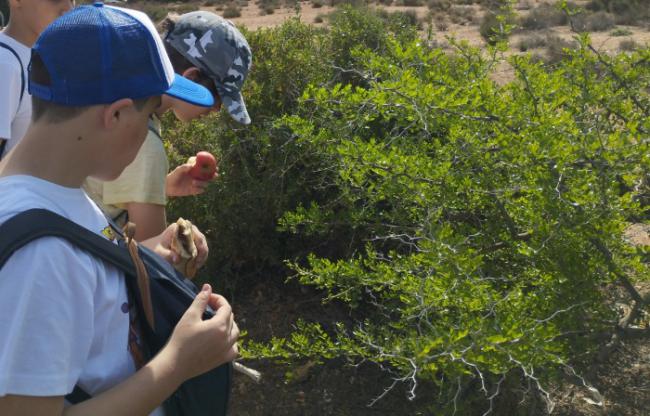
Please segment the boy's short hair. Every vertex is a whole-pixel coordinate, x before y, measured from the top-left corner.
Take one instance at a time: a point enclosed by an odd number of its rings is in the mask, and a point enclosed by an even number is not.
[[[194,104],[208,107],[213,105],[213,97],[207,89],[174,73],[171,63],[164,49],[163,44],[150,19],[142,12],[108,6],[98,2],[91,6],[80,6],[54,21],[41,35],[33,46],[33,61],[30,65],[29,91],[40,106],[38,100],[64,107],[85,107],[102,104],[109,104],[123,98],[140,99],[167,94]],[[43,113],[39,107],[37,117],[41,117]],[[69,114],[77,111],[70,109]]]
[[[64,106],[43,100],[33,95],[32,100],[32,122],[36,122],[41,119],[45,119],[49,122],[55,123],[69,120],[81,114],[87,107],[71,106]],[[29,71],[30,80],[41,85],[51,85],[50,76],[39,55],[33,52],[30,63],[30,73]]]
[[[189,60],[168,42],[164,42],[164,46],[174,69],[178,73],[182,73],[191,68],[196,66],[189,61]],[[178,17],[177,15],[168,15],[160,25],[161,31],[164,33],[173,33]]]

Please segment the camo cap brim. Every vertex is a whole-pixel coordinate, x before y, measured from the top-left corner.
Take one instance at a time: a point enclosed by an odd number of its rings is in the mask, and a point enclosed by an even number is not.
[[[223,105],[234,120],[243,124],[250,124],[251,121],[241,94],[242,85],[251,67],[252,61],[252,53],[246,40],[233,23],[213,13],[202,11],[197,11],[182,15],[177,21],[173,30],[166,35],[165,40],[193,64],[212,78],[222,101]]]

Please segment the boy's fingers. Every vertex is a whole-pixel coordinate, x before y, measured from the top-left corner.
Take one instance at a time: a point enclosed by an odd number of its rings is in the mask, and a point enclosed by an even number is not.
[[[240,332],[238,326],[234,320],[233,318],[233,324],[231,329],[229,333],[230,335],[230,339],[234,342],[238,339]]]
[[[204,284],[201,291],[196,295],[193,302],[188,309],[187,313],[194,318],[200,319],[205,311],[207,305],[210,298],[211,292],[211,286],[208,284]]]
[[[210,321],[218,324],[222,323],[226,325],[224,329],[229,330],[233,319],[232,309],[230,305],[226,300],[226,299],[219,295],[212,294],[209,298],[208,302],[211,308],[215,310],[215,314]]]
[[[176,264],[177,263],[179,259],[177,253],[176,253],[171,250],[166,248],[161,245],[159,245],[156,250],[156,253],[162,257],[167,261],[172,264]]]
[[[194,179],[193,178],[192,185],[195,189],[205,190],[205,189],[209,184],[209,182],[207,181],[202,181]]]
[[[210,296],[209,300],[209,304],[212,309],[216,311],[221,308],[224,307],[228,307],[230,310],[230,305],[226,299],[222,296],[218,294],[212,293]]]
[[[177,232],[178,225],[176,223],[172,223],[163,231],[162,238],[160,242],[161,245],[167,248],[171,246],[171,241],[173,237]]]

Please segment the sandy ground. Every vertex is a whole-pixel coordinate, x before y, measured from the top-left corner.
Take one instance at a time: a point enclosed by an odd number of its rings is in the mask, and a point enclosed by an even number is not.
[[[467,21],[461,24],[455,24],[451,22],[449,16],[444,16],[440,13],[431,17],[429,7],[381,6],[389,12],[402,11],[414,11],[423,25],[422,32],[423,38],[430,32],[433,40],[442,47],[448,45],[450,37],[456,40],[466,41],[473,46],[481,47],[486,45],[479,33],[479,24],[482,16],[485,11],[478,5],[454,6],[469,9],[468,14],[472,15],[471,22]],[[314,8],[310,1],[301,1],[299,12],[294,8],[283,7],[274,10],[273,14],[265,14],[254,1],[249,1],[247,6],[241,8],[241,17],[229,19],[236,24],[244,26],[251,30],[280,25],[289,18],[298,17],[301,21],[318,26],[326,24],[325,16],[333,11],[333,7],[325,6]],[[633,40],[639,45],[650,45],[650,31],[643,28],[628,26],[617,26],[618,29],[626,29],[632,34],[628,36],[611,36],[612,30],[590,33],[592,43],[596,49],[609,54],[615,53],[621,50],[621,42]],[[507,54],[523,53],[519,51],[519,43],[529,36],[556,36],[565,40],[573,40],[577,34],[571,32],[569,26],[560,26],[538,31],[515,31],[510,38],[510,49]],[[496,82],[505,83],[512,80],[514,72],[506,62],[502,62],[496,67],[492,77]],[[531,9],[544,2],[544,0],[520,0],[515,7],[516,13],[521,16],[525,16]],[[524,53],[543,55],[544,49],[530,49]],[[205,10],[209,10],[219,14],[224,12],[214,7],[201,6]],[[440,19],[447,23],[441,26]],[[579,4],[586,2],[578,0]],[[325,22],[315,22],[321,19]]]
[[[233,22],[253,30],[260,28],[278,26],[289,18],[298,16],[302,22],[318,25],[322,25],[325,23],[314,23],[318,16],[323,17],[335,9],[326,5],[315,9],[310,1],[301,1],[299,14],[294,8],[281,7],[275,10],[273,14],[265,15],[253,1],[249,1],[248,5],[241,9],[242,17],[230,18]],[[484,12],[478,5],[466,6],[474,11],[475,16],[472,23],[464,24],[455,24],[448,22],[446,30],[438,30],[434,16],[432,33],[435,40],[444,43],[448,37],[467,41],[472,46],[484,46],[485,44],[479,33],[479,27],[480,17]],[[629,30],[632,34],[628,36],[611,36],[611,30],[602,32],[594,32],[590,35],[596,48],[608,53],[618,52],[621,41],[633,39],[640,45],[650,44],[650,31],[642,28],[630,26],[617,26],[617,28]],[[516,49],[521,39],[535,34],[548,33],[569,40],[575,36],[566,25],[549,29],[537,31],[514,32],[510,39],[512,47]],[[424,22],[423,35],[426,34],[429,24],[429,15],[430,11],[428,7],[384,6],[383,8],[389,12],[402,11],[414,11],[419,19]],[[520,1],[516,11],[521,15],[525,15],[529,9],[545,1],[541,0],[526,1]],[[200,7],[220,14],[224,13],[212,7]]]
[[[263,14],[262,10],[252,1],[249,1],[248,5],[241,9],[241,17],[233,18],[228,19],[236,24],[244,26],[252,31],[261,28],[278,26],[288,19],[294,17],[298,16],[302,22],[317,25],[321,25],[324,23],[315,23],[316,17],[320,15],[324,16],[334,10],[334,7],[324,6],[317,8],[312,7],[311,3],[306,1],[302,1],[299,14],[297,14],[296,9],[283,7],[274,10],[274,14]],[[201,9],[212,11],[220,15],[224,12],[215,9],[214,7],[201,7]]]

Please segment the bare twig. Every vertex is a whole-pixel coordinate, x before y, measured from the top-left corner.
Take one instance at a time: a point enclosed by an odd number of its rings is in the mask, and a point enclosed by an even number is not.
[[[233,362],[233,369],[238,372],[245,375],[250,378],[257,383],[261,383],[262,374],[258,371],[250,368],[238,362]]]

